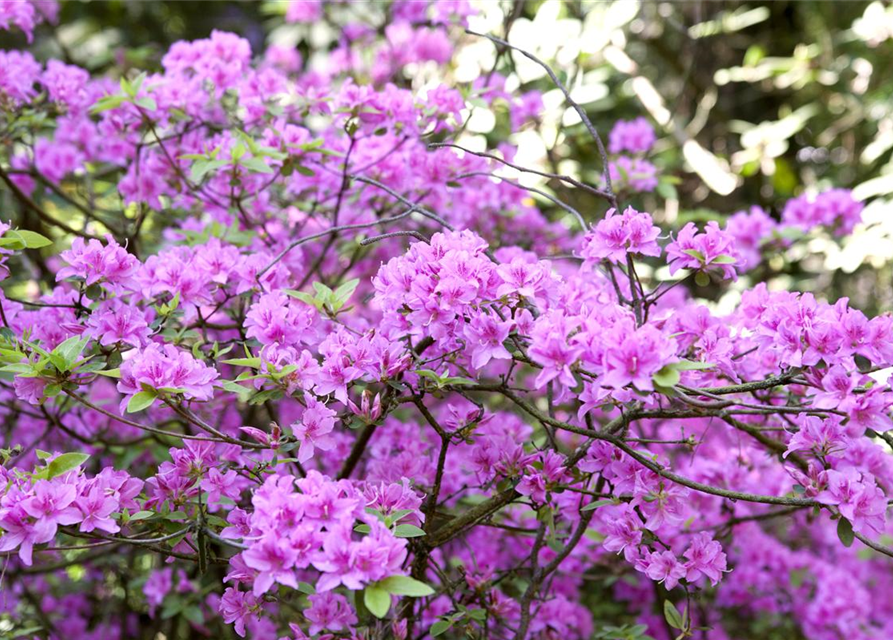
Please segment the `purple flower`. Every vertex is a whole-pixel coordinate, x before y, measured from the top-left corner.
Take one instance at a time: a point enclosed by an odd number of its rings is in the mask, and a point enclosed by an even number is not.
[[[658,186],[657,169],[651,162],[640,158],[631,158],[627,156],[619,156],[614,160],[609,162],[609,175],[615,188],[619,190],[627,189],[637,193],[647,193],[652,191]]]
[[[627,502],[619,505],[599,508],[598,513],[603,525],[602,533],[606,536],[602,544],[606,550],[613,553],[618,553],[622,551],[627,562],[634,562],[638,556],[638,548],[642,541],[643,537],[641,522],[634,510]]]
[[[699,579],[702,575],[707,577],[713,585],[717,584],[726,570],[727,564],[726,555],[722,550],[721,544],[713,539],[708,533],[702,532],[695,535],[688,548],[683,555],[689,560],[685,564],[685,577],[688,582],[693,582]]]
[[[40,405],[44,399],[44,392],[48,382],[41,378],[16,376],[13,380],[13,386],[16,397],[33,405]]]
[[[334,428],[336,413],[311,396],[307,396],[307,404],[300,421],[293,424],[292,428],[295,436],[301,444],[298,455],[299,462],[305,462],[313,457],[316,448],[326,451],[331,449],[334,445],[334,441],[330,434]]]
[[[783,456],[785,458],[793,452],[803,450],[810,451],[819,457],[826,457],[832,455],[838,455],[845,450],[849,440],[846,435],[846,429],[841,423],[841,417],[834,416],[823,418],[816,416],[806,416],[796,421],[800,428],[791,439]]]
[[[687,513],[686,506],[686,499],[689,494],[689,490],[666,480],[649,470],[640,470],[636,475],[634,490],[634,499],[631,504],[639,508],[647,518],[643,526],[650,531],[656,531],[664,525],[677,525],[683,522]]]
[[[154,617],[155,610],[163,603],[164,599],[173,587],[173,570],[170,566],[166,568],[152,571],[150,574],[143,587],[143,592],[149,605],[150,612],[150,616]]]
[[[576,363],[583,351],[581,347],[569,341],[568,337],[572,327],[571,319],[558,312],[541,315],[536,321],[531,336],[531,345],[528,350],[528,354],[534,362],[542,366],[542,370],[534,382],[536,388],[541,388],[550,381],[557,378],[559,382],[569,387],[574,387],[577,383],[570,366]]]
[[[625,152],[634,153],[644,153],[650,150],[656,140],[654,130],[643,116],[630,121],[617,121],[609,134],[609,153],[616,154]]]
[[[41,66],[30,53],[22,51],[0,51],[0,93],[10,100],[14,106],[31,100],[37,93],[34,86],[41,71]],[[5,6],[15,5],[22,8],[31,6],[25,2],[12,2]],[[0,29],[4,28],[2,16],[0,18]]]
[[[629,255],[659,256],[661,251],[656,241],[660,231],[653,223],[651,216],[628,207],[622,215],[616,215],[616,209],[609,209],[604,219],[599,222],[594,229],[584,237],[581,256],[589,263],[605,260],[617,264],[625,264]]]
[[[57,281],[72,277],[83,278],[88,286],[99,282],[108,283],[116,291],[124,288],[136,290],[138,286],[135,279],[139,266],[139,261],[116,242],[112,236],[108,235],[105,246],[97,240],[84,241],[80,236],[74,238],[70,249],[61,253],[60,257],[70,265],[59,270],[56,276]]]
[[[501,297],[513,294],[532,300],[536,300],[547,293],[546,289],[549,284],[549,276],[548,263],[542,262],[531,262],[523,257],[515,257],[507,264],[500,264],[497,268],[497,272],[504,282],[497,287],[496,296]]]
[[[245,323],[247,337],[255,338],[265,345],[277,343],[286,346],[296,346],[302,342],[310,342],[317,334],[312,328],[316,314],[313,307],[296,301],[277,291],[262,296],[249,310]]]
[[[148,342],[151,334],[145,313],[135,306],[124,304],[116,300],[110,300],[102,303],[89,317],[87,321],[87,329],[83,334],[98,340],[102,346],[112,345],[120,342],[138,348],[145,346]]]
[[[818,226],[823,226],[834,232],[838,236],[845,236],[851,233],[857,223],[861,221],[863,207],[862,203],[854,199],[851,191],[844,189],[832,189],[815,195],[803,195],[786,203],[782,216],[783,222],[807,232]]]
[[[297,553],[293,548],[288,539],[270,532],[241,554],[246,565],[258,572],[254,582],[253,591],[254,596],[259,596],[269,591],[273,585],[279,583],[297,590],[298,586],[293,567],[297,558]]]
[[[881,534],[884,530],[886,520],[887,500],[883,492],[869,474],[861,474],[854,469],[846,469],[842,472],[831,469],[821,473],[827,488],[817,495],[816,500],[824,504],[836,506],[842,516],[851,522],[854,532],[867,534]]]
[[[27,514],[37,519],[37,524],[45,526],[55,533],[57,525],[68,525],[78,523],[81,519],[81,513],[73,504],[77,496],[77,490],[74,485],[65,483],[58,480],[51,481],[45,480],[40,480],[34,485],[32,497],[22,501],[22,507]]]
[[[195,359],[190,353],[178,349],[170,344],[160,345],[153,343],[144,349],[133,353],[121,366],[121,378],[116,387],[122,394],[131,395],[143,391],[143,384],[154,390],[170,390],[175,393],[181,393],[186,399],[210,400],[213,395],[213,381],[220,377],[216,370]],[[122,404],[127,402],[126,397]]]
[[[668,363],[674,361],[674,345],[661,332],[650,325],[645,325],[637,329],[626,323],[620,323],[612,332],[604,352],[603,363],[605,374],[601,382],[605,386],[619,389],[630,384],[640,391],[653,391],[652,377]]]
[[[286,22],[293,23],[297,22],[308,23],[318,20],[322,15],[322,0],[289,0],[286,9],[285,18]]]
[[[697,271],[715,267],[722,273],[724,278],[737,280],[736,267],[741,263],[734,239],[728,232],[721,230],[715,221],[709,221],[703,232],[698,232],[694,223],[689,222],[678,233],[676,239],[667,246],[667,251],[671,275],[683,267]]]
[[[680,580],[686,577],[686,567],[680,562],[672,551],[663,551],[661,552],[651,552],[636,562],[636,569],[643,572],[651,579],[659,583],[663,583],[667,590],[671,590],[677,586]]]
[[[242,478],[232,469],[228,470],[225,474],[221,474],[216,468],[211,468],[206,478],[201,481],[201,489],[208,492],[208,505],[215,505],[219,503],[222,497],[238,502],[244,483]]]
[[[230,587],[225,590],[217,609],[222,615],[225,623],[234,623],[234,628],[239,637],[245,637],[245,627],[246,621],[259,619],[257,615],[262,607],[257,598],[251,593],[239,591],[238,589]]]
[[[97,486],[91,489],[87,495],[77,498],[75,504],[81,510],[82,518],[79,530],[83,532],[88,532],[99,529],[108,533],[116,533],[121,529],[114,520],[109,516],[119,508],[119,502],[107,494],[102,488]]]
[[[473,318],[465,327],[464,334],[471,353],[472,366],[478,370],[487,365],[491,359],[510,359],[511,355],[503,344],[514,326],[512,321],[500,321],[492,315],[481,313]]]
[[[741,267],[746,270],[754,268],[758,265],[762,257],[761,249],[771,238],[779,225],[759,207],[754,206],[750,208],[749,212],[741,211],[728,218],[724,229],[735,239],[735,245],[741,257]]]
[[[348,601],[343,595],[331,592],[309,595],[310,607],[303,611],[304,615],[311,624],[308,631],[311,636],[325,630],[336,632],[349,630],[350,626],[357,624],[358,620]]]

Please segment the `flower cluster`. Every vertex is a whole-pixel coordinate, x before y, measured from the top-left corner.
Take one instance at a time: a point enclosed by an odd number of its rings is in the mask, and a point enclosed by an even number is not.
[[[402,573],[402,564],[407,555],[406,540],[398,538],[376,516],[368,513],[366,496],[348,481],[335,482],[315,471],[300,480],[287,475],[269,477],[252,497],[253,510],[250,515],[240,509],[232,510],[229,520],[232,525],[223,531],[224,537],[245,539],[248,547],[231,560],[231,570],[226,579],[234,584],[248,587],[249,593],[241,592],[238,586],[228,589],[221,602],[221,611],[229,622],[237,621],[239,634],[244,636],[244,618],[259,606],[257,598],[278,584],[297,589],[299,577],[306,577],[313,570],[319,573],[315,589],[320,592],[307,614],[313,623],[310,634],[326,628],[338,631],[357,621],[352,609],[344,597],[329,592],[340,585],[357,591],[368,585]],[[368,532],[361,536],[353,532],[357,522],[363,523]],[[323,613],[322,609],[332,607],[336,610]]]
[[[210,400],[213,395],[213,382],[220,376],[216,370],[195,359],[190,353],[178,349],[170,344],[160,345],[153,343],[144,349],[130,353],[128,359],[122,364],[117,390],[126,396],[130,396],[146,391],[156,391],[180,394],[187,399]]]
[[[0,551],[17,550],[19,557],[26,566],[32,566],[34,546],[49,542],[55,538],[60,527],[78,525],[77,530],[84,533],[97,531],[109,534],[118,532],[121,528],[112,516],[124,509],[139,509],[135,499],[141,491],[144,481],[130,477],[125,471],[116,471],[107,467],[91,479],[80,473],[80,467],[67,465],[59,470],[68,470],[53,478],[3,478],[8,486],[0,501],[0,527],[5,532],[0,539]],[[47,470],[54,470],[54,461],[65,457],[47,458]]]
[[[337,26],[323,56],[312,40],[254,51],[247,39],[222,31],[171,46],[151,73],[110,77],[20,51],[0,52],[0,109],[10,124],[0,145],[0,189],[19,205],[0,226],[0,405],[7,440],[0,452],[0,543],[16,578],[4,594],[4,620],[20,635],[37,626],[82,639],[139,637],[147,615],[157,635],[341,640],[379,635],[587,640],[616,623],[617,637],[665,637],[667,623],[685,637],[746,635],[783,617],[807,640],[889,638],[893,617],[878,605],[893,586],[886,540],[893,459],[887,448],[893,415],[893,318],[785,288],[773,265],[799,259],[812,232],[849,235],[863,206],[840,188],[696,223],[674,221],[660,199],[673,181],[670,153],[661,156],[661,177],[645,155],[656,151],[656,132],[644,117],[614,125],[602,165],[614,187],[519,166],[509,134],[521,138],[549,124],[542,93],[491,67],[466,84],[429,82],[447,62],[472,10],[465,1],[365,3],[292,0],[271,20],[293,35],[307,33],[306,22]],[[53,2],[0,2],[0,28],[31,32],[40,19],[55,20]],[[498,121],[492,136],[470,139],[464,126],[472,105],[484,105]],[[595,198],[577,211],[561,190],[525,186],[545,176]],[[625,605],[592,612],[592,589]]]
[[[640,156],[650,152],[656,140],[655,131],[645,118],[640,117],[630,121],[618,121],[610,132],[608,150],[614,157],[610,161],[608,167],[609,176],[616,189],[638,193],[652,192],[658,185],[658,170],[652,163]],[[625,152],[632,155],[623,155]]]
[[[656,241],[660,233],[649,214],[636,211],[628,207],[621,215],[617,215],[614,209],[608,210],[603,220],[599,221],[592,232],[584,236],[584,244],[581,255],[589,263],[605,260],[617,264],[626,264],[628,258],[636,255],[657,257],[661,255],[661,249]]]
[[[856,225],[861,221],[863,207],[862,203],[854,199],[851,191],[844,189],[833,189],[816,194],[806,194],[791,200],[785,205],[782,215],[783,222],[806,231],[819,227],[825,227],[839,237],[851,234]]]

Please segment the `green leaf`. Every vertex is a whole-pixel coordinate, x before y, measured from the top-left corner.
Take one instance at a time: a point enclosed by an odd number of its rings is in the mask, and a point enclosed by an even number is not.
[[[676,629],[683,630],[685,626],[682,614],[678,610],[674,604],[669,600],[664,600],[664,615],[667,622],[672,628]]]
[[[613,504],[615,502],[611,499],[600,499],[584,506],[581,510],[583,512],[590,511],[609,504]]]
[[[678,200],[678,193],[675,187],[670,183],[664,180],[660,180],[655,190],[656,190],[657,194],[666,200]]]
[[[129,518],[130,521],[135,521],[147,519],[155,515],[155,512],[151,511],[143,510],[144,511],[139,511],[131,515]]]
[[[173,600],[167,600],[162,607],[161,616],[162,619],[168,619],[174,617],[182,611],[183,607],[183,602],[177,598]]]
[[[451,628],[453,623],[451,620],[440,620],[432,625],[429,632],[432,637],[436,637],[443,634]]]
[[[125,102],[126,98],[125,96],[117,95],[108,95],[99,99],[91,108],[91,113],[96,114],[116,108]]]
[[[220,361],[224,364],[239,366],[248,367],[255,369],[259,369],[261,366],[261,358],[237,358],[235,359],[231,359]]]
[[[354,531],[358,533],[367,534],[371,532],[371,527],[367,524],[360,524],[355,527],[354,526]]]
[[[120,368],[111,369],[102,371],[96,371],[95,373],[106,377],[115,378],[121,378],[121,373]]]
[[[653,374],[652,379],[655,384],[659,386],[669,388],[675,386],[680,380],[680,375],[679,371],[670,365],[664,365],[657,373]]]
[[[138,98],[139,99],[134,100],[134,104],[148,111],[154,111],[157,109],[157,105],[154,99],[148,97]]]
[[[51,479],[55,477],[59,476],[80,466],[90,458],[90,454],[78,453],[65,453],[52,460],[48,467],[47,479]]]
[[[185,618],[190,622],[196,625],[202,625],[204,622],[204,615],[200,607],[196,606],[191,606],[184,609],[182,613]]]
[[[31,231],[23,230],[17,230],[16,232],[18,236],[22,238],[24,242],[25,248],[32,249],[36,249],[51,245],[54,242],[42,235]]]
[[[334,292],[334,297],[337,303],[344,304],[349,299],[356,289],[360,281],[359,279],[354,279],[340,285]]]
[[[36,376],[33,365],[24,363],[14,363],[16,364],[11,364],[0,367],[0,371],[18,374],[30,374],[28,375],[23,375],[20,377],[32,377]]]
[[[311,294],[305,292],[294,290],[283,290],[286,294],[320,310],[324,304],[324,303]]]
[[[190,172],[192,181],[198,183],[211,171],[218,169],[227,165],[227,162],[222,160],[197,160],[192,166]]]
[[[845,518],[841,517],[838,522],[837,531],[838,536],[842,544],[846,547],[851,547],[855,538],[851,523]]]
[[[61,360],[62,367],[57,367],[61,371],[66,372],[71,370],[72,366],[77,360],[90,338],[84,338],[77,335],[67,339],[56,347],[50,354],[58,356]]]
[[[315,595],[316,591],[314,585],[306,582],[300,581],[302,582],[298,582],[298,591],[310,595]]]
[[[131,85],[133,93],[132,95],[135,96],[140,90],[147,75],[145,71],[138,73],[136,78],[132,81]]]
[[[402,510],[398,510],[390,514],[389,514],[388,518],[390,518],[391,522],[396,522],[408,515],[416,511],[412,509],[404,509]]]
[[[687,249],[682,251],[684,253],[698,260],[699,262],[704,263],[706,259],[704,254],[700,251],[693,249]]]
[[[17,251],[24,249],[36,249],[50,245],[53,242],[41,235],[30,231],[10,229],[0,238],[0,247]]]
[[[135,413],[148,408],[153,404],[157,397],[157,394],[153,391],[142,391],[132,396],[127,405],[126,412],[129,413]]]
[[[394,530],[394,535],[397,537],[404,538],[421,537],[427,534],[420,528],[414,525],[406,524],[399,524]]]
[[[324,302],[331,300],[334,293],[329,287],[324,284],[320,282],[314,282],[312,286],[316,292],[316,298]]]
[[[389,611],[391,604],[391,597],[388,592],[375,586],[370,585],[365,589],[363,602],[368,610],[377,618],[383,618]]]
[[[389,593],[396,595],[415,597],[424,597],[433,595],[436,592],[430,586],[420,581],[408,576],[391,576],[374,584],[375,586],[383,589]]]
[[[704,370],[712,368],[716,365],[712,363],[686,360],[682,360],[671,365],[678,371],[695,370]]]
[[[733,264],[737,263],[737,259],[729,255],[723,254],[716,257],[711,260],[710,264]]]
[[[710,284],[710,277],[705,272],[700,271],[695,274],[695,283],[699,286],[706,286]]]
[[[270,174],[274,172],[270,166],[264,162],[262,158],[253,157],[240,160],[240,165],[255,173],[259,173]]]
[[[487,614],[486,610],[482,609],[469,609],[466,614],[468,618],[475,620],[479,622],[483,622],[486,618]]]

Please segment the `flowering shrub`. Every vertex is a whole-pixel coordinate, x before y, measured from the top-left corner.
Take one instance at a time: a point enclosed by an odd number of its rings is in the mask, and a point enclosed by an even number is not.
[[[883,370],[893,365],[893,320],[803,293],[768,288],[758,274],[767,258],[805,245],[816,233],[844,238],[859,223],[862,205],[843,189],[801,196],[787,203],[779,220],[757,208],[718,221],[670,227],[658,212],[639,211],[634,197],[657,187],[659,168],[646,158],[658,136],[645,118],[613,124],[604,148],[598,130],[558,83],[602,156],[600,184],[539,172],[602,198],[603,211],[584,211],[510,177],[538,173],[515,164],[505,139],[480,152],[460,145],[472,102],[509,104],[508,127],[519,130],[540,117],[540,93],[507,94],[498,76],[415,92],[402,81],[406,66],[448,62],[471,10],[464,2],[396,2],[389,5],[387,26],[345,23],[341,43],[314,67],[286,47],[253,52],[247,40],[226,32],[172,46],[155,72],[127,73],[118,82],[57,60],[38,62],[29,52],[0,52],[0,175],[9,207],[0,230],[0,406],[5,422],[0,509],[0,552],[4,552],[2,631],[44,638],[252,637],[261,638],[731,638],[786,618],[809,640],[885,639],[893,634],[887,488],[893,486],[890,441],[892,393]],[[54,2],[0,2],[0,28],[26,31],[55,18]],[[337,3],[290,1],[286,21],[338,20]],[[736,305],[724,311],[705,302],[704,288],[739,291]]]

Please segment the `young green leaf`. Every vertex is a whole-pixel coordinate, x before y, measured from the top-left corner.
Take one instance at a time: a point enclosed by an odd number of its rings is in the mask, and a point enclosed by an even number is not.
[[[845,518],[841,517],[838,522],[837,531],[838,536],[842,544],[846,547],[851,547],[855,538],[853,529],[851,523]]]
[[[127,405],[126,412],[129,413],[135,413],[147,409],[153,404],[157,397],[157,394],[153,391],[142,391],[132,396]]]
[[[440,620],[432,625],[429,632],[432,637],[436,637],[442,635],[451,628],[453,623],[452,620]]]
[[[15,232],[23,240],[25,248],[30,249],[38,249],[53,244],[51,240],[40,234],[35,232],[20,229]]]
[[[680,380],[680,376],[679,371],[670,365],[666,365],[660,369],[657,373],[653,374],[652,379],[656,385],[669,388],[677,384]]]
[[[399,524],[394,530],[394,535],[398,537],[404,538],[421,537],[426,535],[422,529],[416,526],[408,524]]]
[[[593,510],[606,505],[615,503],[612,499],[600,499],[584,506],[580,511],[584,512]]]
[[[424,597],[432,595],[435,593],[434,589],[420,581],[408,576],[391,576],[375,584],[377,586],[394,595],[417,597]]]
[[[682,630],[685,628],[683,616],[676,607],[670,600],[664,600],[664,615],[667,622],[672,628]]]
[[[386,591],[376,586],[370,585],[364,591],[364,597],[363,601],[367,609],[377,618],[383,618],[389,611],[391,604],[391,595]]]
[[[80,466],[90,458],[90,454],[78,453],[65,453],[56,458],[49,463],[48,468],[47,479],[51,479],[74,469]]]

